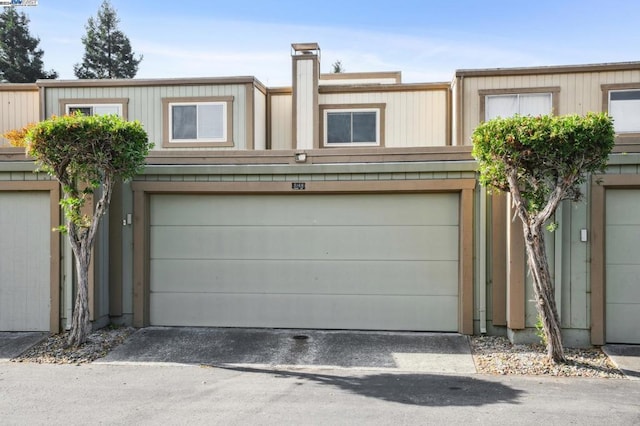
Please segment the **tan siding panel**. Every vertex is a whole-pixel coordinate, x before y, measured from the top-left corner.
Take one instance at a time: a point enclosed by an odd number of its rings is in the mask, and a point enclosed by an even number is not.
[[[271,96],[271,150],[282,150],[293,149],[292,134],[292,97],[288,95]]]
[[[446,146],[447,122],[447,90],[432,90],[430,91],[415,91],[325,94],[320,94],[320,103],[328,105],[353,104],[385,104],[385,147]]]
[[[9,142],[4,138],[1,135],[10,130],[21,128],[30,123],[39,121],[39,96],[37,91],[0,91],[0,146],[9,146]]]

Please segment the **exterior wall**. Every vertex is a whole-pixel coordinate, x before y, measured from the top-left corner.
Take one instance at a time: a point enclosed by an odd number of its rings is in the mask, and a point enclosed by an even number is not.
[[[150,166],[131,184],[134,191],[134,237],[132,262],[133,274],[133,310],[135,326],[143,326],[149,323],[147,294],[148,290],[147,262],[148,238],[146,229],[149,195],[163,193],[231,194],[236,193],[291,194],[295,196],[297,189],[292,183],[305,183],[304,194],[323,193],[344,193],[365,192],[369,193],[402,192],[458,192],[460,196],[460,270],[459,274],[460,314],[460,333],[469,334],[473,332],[473,192],[476,185],[475,165],[471,160],[450,163],[376,164],[306,165],[195,166],[189,168],[189,174],[185,175],[182,166],[156,167]]]
[[[10,130],[21,128],[30,123],[39,121],[39,93],[36,84],[0,84],[0,85],[0,148],[10,146],[8,141],[4,138],[1,135]]]
[[[414,88],[410,86],[402,86],[383,91],[372,86],[368,86],[366,91],[356,90],[350,91],[342,89],[337,93],[331,93],[331,88],[325,87],[321,91],[319,101],[321,106],[328,105],[385,104],[385,120],[380,129],[384,128],[384,146],[388,148],[407,147],[425,147],[444,146],[449,144],[449,122],[448,103],[449,95],[447,86],[439,87],[430,90],[426,88]]]
[[[270,150],[287,150],[294,149],[293,145],[292,128],[292,100],[291,91],[270,94],[269,99],[270,110],[269,111],[269,121],[270,129],[269,134]]]
[[[215,150],[244,150],[249,149],[253,146],[254,126],[252,122],[248,133],[247,118],[247,97],[253,101],[254,97],[247,95],[247,84],[202,84],[162,85],[160,80],[157,85],[141,84],[136,85],[133,80],[131,85],[112,86],[90,85],[85,86],[80,82],[70,82],[50,83],[45,86],[45,100],[44,113],[45,117],[62,114],[60,101],[64,99],[124,99],[127,103],[127,120],[140,120],[149,136],[149,140],[155,144],[154,150],[161,151],[173,151],[175,148],[166,148],[162,147],[163,135],[163,98],[179,98],[233,96],[232,114],[233,120],[233,133],[234,145],[230,147],[216,147]],[[180,147],[179,150],[210,150],[213,148],[188,148]]]
[[[580,71],[580,67],[574,70],[568,67],[566,72],[547,73],[533,68],[527,74],[517,75],[509,75],[507,69],[503,74],[496,71],[495,75],[486,75],[474,76],[472,71],[467,76],[465,72],[459,72],[457,86],[462,85],[463,102],[461,115],[462,123],[460,130],[461,139],[458,144],[471,144],[471,135],[481,120],[481,105],[479,91],[484,90],[533,88],[541,87],[548,88],[555,87],[559,88],[558,110],[554,113],[561,115],[574,113],[583,115],[589,112],[598,112],[603,111],[603,105],[601,85],[640,82],[640,69],[635,69],[612,71],[606,71],[606,66],[602,66],[602,71]]]
[[[293,118],[295,149],[312,149],[317,146],[318,132],[317,119],[318,103],[317,105],[318,69],[319,65],[316,55],[308,54],[294,56],[293,107]]]

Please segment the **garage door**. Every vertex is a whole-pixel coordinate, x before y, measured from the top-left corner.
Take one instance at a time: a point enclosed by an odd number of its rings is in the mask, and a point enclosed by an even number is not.
[[[640,190],[606,190],[606,197],[606,340],[610,343],[621,343],[640,344],[640,213]]]
[[[458,210],[459,198],[458,194],[330,195],[306,195],[152,195],[150,203],[150,321],[152,325],[401,330],[458,331]]]
[[[50,221],[50,208],[49,191],[45,192],[0,192],[0,331],[48,331],[50,314],[50,240],[51,236]]]

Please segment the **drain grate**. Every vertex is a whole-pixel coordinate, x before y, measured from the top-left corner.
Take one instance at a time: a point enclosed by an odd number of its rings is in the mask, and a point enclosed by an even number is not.
[[[308,339],[310,337],[307,335],[294,335],[292,338],[295,340],[300,341],[304,341]]]

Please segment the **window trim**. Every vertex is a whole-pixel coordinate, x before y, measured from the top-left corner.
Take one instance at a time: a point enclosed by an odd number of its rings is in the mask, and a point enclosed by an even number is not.
[[[374,103],[372,104],[327,104],[319,106],[320,112],[320,139],[321,147],[326,148],[348,148],[361,147],[365,148],[378,147],[384,147],[385,143],[385,115],[386,103]],[[328,143],[326,139],[327,133],[327,114],[331,112],[376,112],[376,129],[377,139],[376,143],[372,143],[368,142],[364,143],[360,142],[340,143]]]
[[[162,98],[163,120],[163,129],[162,146],[165,148],[183,148],[206,147],[234,147],[233,134],[233,96],[213,96],[211,97],[186,97]],[[217,104],[224,103],[226,115],[226,137],[220,141],[204,140],[200,141],[194,140],[189,140],[184,142],[172,140],[171,135],[171,105],[185,105],[210,104],[212,103]]]
[[[109,105],[119,106],[122,119],[128,120],[128,106],[129,98],[76,98],[78,99],[71,98],[59,99],[59,114],[68,114],[69,108],[76,107],[91,107]]]
[[[622,83],[618,84],[601,84],[602,96],[602,111],[608,114],[609,112],[610,93],[616,91],[640,90],[640,83]],[[616,133],[615,138],[616,144],[635,144],[640,143],[640,131],[636,132]]]
[[[497,89],[486,89],[478,91],[480,99],[479,118],[481,123],[486,121],[486,98],[489,96],[509,95],[530,94],[540,94],[551,93],[551,100],[552,108],[551,115],[555,115],[559,114],[559,100],[560,86],[553,86],[551,87],[537,87],[519,88]]]

